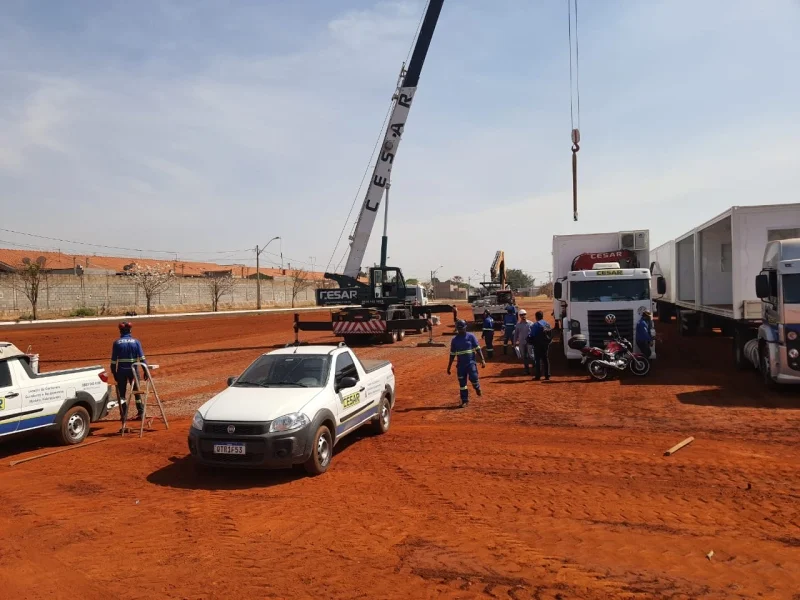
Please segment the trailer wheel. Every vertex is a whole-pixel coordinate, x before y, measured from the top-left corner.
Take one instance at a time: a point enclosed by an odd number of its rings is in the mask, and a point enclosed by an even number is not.
[[[399,330],[397,333],[397,339],[398,341],[402,341],[404,339],[405,335],[405,330]]]
[[[346,335],[342,337],[344,342],[347,346],[352,347],[358,345],[361,336],[353,335]]]

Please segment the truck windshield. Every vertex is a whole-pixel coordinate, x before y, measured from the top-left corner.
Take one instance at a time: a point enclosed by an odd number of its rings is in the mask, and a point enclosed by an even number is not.
[[[325,355],[271,354],[262,356],[249,366],[233,385],[237,387],[302,387],[315,388],[324,387],[327,381],[330,362],[330,357]]]
[[[643,279],[600,279],[596,280],[574,281],[570,282],[570,297],[572,302],[602,302],[647,300],[650,296],[650,281]]]
[[[783,275],[783,299],[786,304],[800,304],[800,274],[791,274],[787,275]]]

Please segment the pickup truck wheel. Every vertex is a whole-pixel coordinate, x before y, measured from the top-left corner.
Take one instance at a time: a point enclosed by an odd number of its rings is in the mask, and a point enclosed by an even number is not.
[[[327,426],[322,425],[317,430],[312,443],[312,451],[311,455],[304,465],[306,472],[313,476],[323,474],[328,468],[331,461],[333,450],[333,445],[330,431]]]
[[[374,433],[380,435],[385,433],[389,430],[391,423],[391,405],[388,398],[384,394],[379,404],[377,418],[373,425]]]
[[[73,445],[81,443],[89,433],[90,419],[89,415],[85,408],[79,406],[75,406],[68,410],[65,414],[61,421],[59,433],[60,441],[65,445]]]

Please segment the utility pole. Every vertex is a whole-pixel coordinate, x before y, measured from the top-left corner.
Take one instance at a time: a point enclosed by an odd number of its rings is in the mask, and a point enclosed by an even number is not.
[[[279,235],[273,238],[265,245],[259,249],[259,246],[256,246],[255,250],[256,254],[256,270],[257,292],[257,309],[260,310],[262,306],[261,303],[261,286],[260,263],[260,255],[269,245],[273,241],[281,239]]]

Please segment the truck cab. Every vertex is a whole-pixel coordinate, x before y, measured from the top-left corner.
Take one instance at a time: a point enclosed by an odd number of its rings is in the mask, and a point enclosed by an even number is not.
[[[426,290],[424,286],[417,284],[411,285],[407,284],[406,289],[406,299],[413,304],[424,306],[428,304],[428,299]]]
[[[608,335],[608,326],[605,320],[606,315],[614,313],[619,334],[634,343],[634,330],[644,311],[652,311],[650,292],[651,273],[647,268],[620,268],[619,263],[595,263],[591,269],[568,272],[565,280],[556,282],[553,295],[557,299],[555,317],[562,325],[562,341],[566,359],[581,359],[581,352],[568,346],[569,339],[574,335],[583,334],[588,338],[589,345],[603,347]],[[656,358],[654,343],[651,347],[651,358]]]
[[[759,328],[757,340],[758,348],[758,365],[767,383],[792,384],[800,384],[800,238],[768,242],[765,250],[761,272],[756,278],[756,292],[762,303],[762,323]]]

